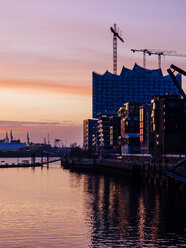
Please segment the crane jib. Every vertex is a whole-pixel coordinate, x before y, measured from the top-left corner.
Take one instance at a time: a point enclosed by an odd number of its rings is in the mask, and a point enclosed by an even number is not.
[[[114,36],[118,37],[124,44],[124,41],[118,33],[111,27],[110,28],[111,32],[115,35]]]

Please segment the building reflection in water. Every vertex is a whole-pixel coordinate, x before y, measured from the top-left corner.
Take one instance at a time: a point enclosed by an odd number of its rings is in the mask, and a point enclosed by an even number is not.
[[[145,234],[145,224],[146,216],[144,203],[144,199],[142,194],[141,192],[139,199],[139,210],[138,208],[139,220],[138,228],[139,236],[139,241],[140,247],[143,247],[144,246]]]
[[[151,247],[160,247],[162,242],[167,248],[168,245],[175,244],[173,240],[171,244],[166,238],[166,234],[164,232],[166,220],[172,217],[167,215],[165,220],[164,212],[169,211],[164,204],[164,198],[167,193],[165,189],[160,190],[157,186],[144,183],[137,183],[131,178],[124,178],[120,179],[109,176],[94,175],[90,175],[87,180],[84,181],[84,190],[88,192],[91,197],[85,199],[85,208],[88,216],[91,220],[91,226],[92,230],[91,237],[91,247],[143,247],[147,245],[151,245]],[[176,231],[174,225],[171,225],[172,232]],[[183,206],[176,206],[182,208],[180,213],[184,213]],[[183,224],[183,219],[180,224],[184,231]]]
[[[150,225],[151,225],[151,231],[152,241],[154,245],[155,245],[158,239],[158,232],[160,217],[160,207],[159,196],[156,192],[155,199],[154,213],[154,217],[153,215]]]

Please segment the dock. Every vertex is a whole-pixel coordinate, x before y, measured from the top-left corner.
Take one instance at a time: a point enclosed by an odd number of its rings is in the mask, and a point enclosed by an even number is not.
[[[61,159],[63,158],[49,158],[48,156],[46,160],[41,160],[41,162],[35,162],[35,160],[30,163],[29,161],[25,162],[15,163],[8,163],[0,164],[0,168],[21,168],[36,167],[43,167],[45,165],[49,166],[49,164],[59,161],[63,160]]]

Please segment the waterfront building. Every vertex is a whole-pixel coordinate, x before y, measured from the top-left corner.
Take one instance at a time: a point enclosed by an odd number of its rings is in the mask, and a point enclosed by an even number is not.
[[[150,129],[151,111],[151,104],[142,104],[144,105],[140,106],[139,113],[140,111],[140,147],[141,153],[146,154],[150,154],[151,148],[151,142]]]
[[[95,128],[98,130],[96,131],[95,132],[92,136],[92,151],[93,153],[97,153],[97,155],[99,151],[99,147],[98,144],[99,146],[99,141],[98,128]]]
[[[186,154],[186,125],[185,127],[186,119],[186,99],[181,99],[176,95],[165,95],[163,96],[155,96],[151,102],[152,103],[151,124],[151,131],[153,142],[153,146],[154,154],[153,154],[156,160],[161,160],[162,155],[171,154]]]
[[[94,119],[87,119],[83,121],[83,148],[88,151],[92,151],[93,149],[93,138],[97,131],[97,124],[98,120]]]
[[[173,94],[179,94],[178,89],[177,89],[169,75],[163,76],[161,69],[151,70],[143,68],[135,64],[133,70],[123,67],[120,75],[116,75],[106,71],[103,75],[93,72],[93,118],[97,118],[103,114],[110,115],[117,115],[118,110],[123,104],[127,102],[146,103],[150,103],[153,96],[156,95],[165,95],[166,93]],[[177,79],[181,86],[181,74],[177,75]]]
[[[140,136],[139,131],[140,133],[139,122],[139,110],[141,103],[137,103],[127,102],[129,103],[125,103],[118,111],[118,115],[121,119],[121,153],[122,155],[130,153],[139,153],[140,151]]]
[[[98,120],[98,142],[99,152],[103,153],[107,153],[109,152],[111,147],[110,144],[110,116],[104,115],[102,115]]]
[[[113,153],[119,153],[120,155],[121,149],[119,141],[119,137],[121,136],[121,117],[113,116],[111,116],[110,119],[110,145]]]

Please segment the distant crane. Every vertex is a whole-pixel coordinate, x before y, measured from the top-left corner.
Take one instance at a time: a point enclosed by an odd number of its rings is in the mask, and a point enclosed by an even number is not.
[[[47,134],[48,138],[48,145],[50,145],[50,137],[49,133]]]
[[[186,57],[186,55],[177,53],[176,51],[168,51],[158,50],[150,49],[152,50],[149,50],[146,52],[150,55],[158,55],[158,68],[161,69],[161,56],[173,56],[182,57]]]
[[[186,55],[182,54],[179,54],[175,51],[160,50],[152,49],[131,49],[131,50],[133,53],[138,52],[143,52],[143,67],[146,68],[146,54],[153,55],[158,55],[158,68],[161,69],[161,56],[173,56],[182,57],[186,57]]]
[[[113,73],[116,74],[117,74],[117,38],[119,38],[121,42],[122,41],[124,44],[124,40],[122,38],[119,30],[116,26],[116,25],[115,23],[113,27],[110,27],[110,29],[113,34]]]
[[[131,49],[131,50],[133,53],[138,52],[143,52],[143,67],[146,68],[146,55],[148,51],[148,49]]]

